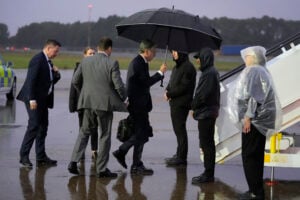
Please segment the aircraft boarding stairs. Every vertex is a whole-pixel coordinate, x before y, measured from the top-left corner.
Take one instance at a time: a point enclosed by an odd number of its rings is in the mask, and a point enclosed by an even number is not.
[[[267,67],[271,74],[283,109],[283,121],[281,131],[282,131],[294,125],[300,121],[300,31],[299,33],[277,45],[267,50],[267,56],[268,58]],[[227,109],[227,98],[228,88],[233,87],[235,83],[235,79],[243,69],[245,65],[242,65],[220,77],[221,91],[221,101],[220,114],[216,122],[215,142],[216,144],[216,163],[222,163],[240,154],[241,152],[241,134],[231,121]],[[279,134],[268,139],[266,145],[265,166],[294,167],[300,167],[300,148],[293,147],[295,141],[293,135],[289,135],[288,133],[282,132],[284,134]],[[203,160],[203,156],[199,157]],[[272,143],[270,146],[270,139]]]

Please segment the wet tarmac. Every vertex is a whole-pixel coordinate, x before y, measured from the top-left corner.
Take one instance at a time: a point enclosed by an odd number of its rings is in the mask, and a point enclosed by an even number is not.
[[[162,100],[163,89],[157,84],[152,89],[154,108],[150,115],[150,120],[154,130],[154,137],[145,145],[143,159],[145,166],[152,168],[155,173],[151,176],[131,176],[128,170],[123,169],[111,155],[108,166],[110,170],[118,173],[118,179],[102,179],[96,178],[95,166],[91,159],[90,146],[88,144],[85,163],[80,165],[81,176],[74,176],[68,172],[67,168],[78,132],[78,120],[76,114],[70,114],[68,110],[68,94],[72,70],[62,71],[62,79],[56,88],[54,109],[50,111],[49,119],[50,123],[46,143],[46,150],[50,158],[58,160],[58,165],[54,167],[35,167],[35,152],[33,147],[30,158],[34,165],[31,170],[19,166],[19,150],[25,131],[28,117],[23,103],[19,101],[7,102],[4,95],[0,97],[0,199],[7,200],[31,199],[44,200],[61,200],[74,199],[78,200],[97,199],[116,199],[125,200],[129,199],[144,200],[163,200],[167,199],[178,200],[185,199],[189,200],[194,199],[216,200],[237,199],[238,194],[247,190],[247,185],[245,180],[240,156],[220,165],[216,165],[215,183],[196,185],[191,184],[192,177],[200,174],[203,170],[203,164],[199,158],[197,123],[189,116],[188,121],[189,150],[187,167],[170,168],[165,166],[164,159],[173,155],[176,147],[176,140],[171,125],[168,104]],[[266,199],[295,200],[300,198],[300,169],[292,168],[275,168],[275,178],[277,182],[273,187],[265,185]],[[116,127],[119,120],[125,117],[127,113],[115,113],[113,127],[111,152],[121,144],[116,138]],[[18,92],[24,80],[27,70],[17,70],[18,82]],[[271,175],[271,167],[265,167],[265,181],[269,180]],[[126,156],[127,165],[132,163],[132,149]],[[295,131],[300,130],[300,126],[298,124]],[[122,71],[122,77],[126,72]],[[167,73],[166,82],[169,77]]]

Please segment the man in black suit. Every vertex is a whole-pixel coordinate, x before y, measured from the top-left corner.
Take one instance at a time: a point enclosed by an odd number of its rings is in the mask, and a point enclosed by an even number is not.
[[[144,144],[147,142],[149,137],[153,136],[152,129],[149,122],[149,113],[152,109],[152,101],[150,93],[150,87],[159,81],[163,79],[164,73],[167,69],[166,64],[162,64],[159,71],[154,74],[155,75],[150,76],[149,71],[149,67],[148,63],[155,57],[156,49],[155,45],[152,41],[148,40],[143,40],[140,44],[140,54],[133,59],[129,65],[127,75],[127,84],[126,82],[129,103],[128,110],[134,122],[134,133],[132,137],[127,141],[122,144],[113,154],[121,165],[125,168],[127,168],[125,157],[130,148],[134,145],[133,156],[133,163],[131,167],[131,174],[152,175],[154,170],[145,168],[144,164],[141,160]]]
[[[26,78],[23,86],[17,97],[17,99],[24,102],[29,117],[27,129],[23,139],[20,151],[20,163],[26,167],[32,167],[29,157],[30,151],[34,141],[35,141],[36,160],[37,166],[46,165],[56,165],[57,161],[49,158],[46,153],[45,148],[45,140],[47,135],[48,123],[48,108],[53,108],[54,100],[54,84],[57,83],[60,78],[60,74],[57,67],[52,64],[51,60],[57,56],[61,45],[57,40],[48,39],[45,44],[42,51],[35,55],[30,61]]]

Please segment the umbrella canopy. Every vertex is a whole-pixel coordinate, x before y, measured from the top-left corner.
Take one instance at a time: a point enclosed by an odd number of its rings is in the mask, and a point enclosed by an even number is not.
[[[126,18],[116,25],[118,35],[135,41],[140,42],[144,39],[149,39],[156,43],[158,48],[165,48],[185,52],[192,52],[199,51],[203,47],[209,47],[213,49],[219,49],[222,41],[222,39],[215,29],[201,22],[199,17],[180,10],[164,8],[158,9],[149,9],[138,12]]]

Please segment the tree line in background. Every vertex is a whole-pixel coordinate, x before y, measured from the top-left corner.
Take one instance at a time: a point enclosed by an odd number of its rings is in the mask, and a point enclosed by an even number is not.
[[[115,48],[136,48],[136,43],[118,36],[115,25],[125,18],[115,15],[113,15],[106,18],[99,18],[97,22],[77,22],[65,24],[54,22],[31,23],[31,24],[19,28],[17,34],[14,36],[10,37],[7,25],[0,22],[0,48],[7,46],[14,46],[18,48],[28,47],[33,49],[38,48],[49,38],[54,38],[61,42],[64,48],[70,50],[80,50],[90,43],[92,46],[96,46],[100,37],[107,36],[113,39]],[[300,21],[293,21],[273,18],[266,16],[260,18],[238,19],[231,19],[224,17],[211,19],[204,17],[200,18],[203,22],[212,26],[219,32],[223,39],[222,45],[262,45],[268,48],[293,35],[300,31]]]

